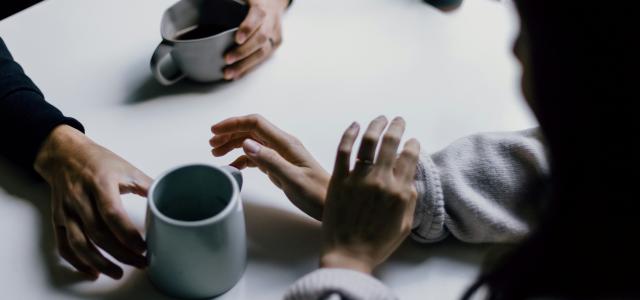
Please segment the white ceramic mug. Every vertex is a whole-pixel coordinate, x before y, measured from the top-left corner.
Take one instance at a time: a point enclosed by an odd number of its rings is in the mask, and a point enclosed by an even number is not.
[[[242,177],[240,171],[232,167],[220,167],[196,164],[178,167],[168,171],[156,179],[149,190],[146,224],[147,255],[149,260],[148,275],[153,284],[165,293],[182,298],[207,298],[222,294],[233,287],[242,276],[246,265],[246,239],[245,224],[240,192]]]
[[[245,5],[233,0],[181,0],[165,11],[161,23],[161,35],[163,40],[157,47],[151,59],[151,69],[155,78],[163,85],[171,85],[185,77],[195,81],[204,82],[216,81],[223,78],[223,69],[225,65],[223,57],[226,52],[235,45],[234,37],[239,25],[246,16],[248,9]]]

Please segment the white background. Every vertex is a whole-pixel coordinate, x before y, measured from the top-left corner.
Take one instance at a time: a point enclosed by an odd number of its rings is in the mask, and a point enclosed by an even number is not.
[[[418,0],[296,0],[284,19],[284,43],[277,53],[257,70],[241,80],[229,84],[207,85],[183,83],[170,87],[161,87],[151,79],[148,62],[160,38],[159,25],[162,11],[173,3],[168,0],[48,0],[0,22],[0,33],[17,60],[55,106],[84,123],[89,136],[133,163],[152,177],[173,166],[191,162],[228,164],[238,153],[222,158],[211,158],[208,144],[211,124],[231,116],[260,113],[284,129],[299,137],[320,162],[330,171],[340,133],[354,120],[364,124],[379,114],[404,116],[408,125],[406,136],[419,138],[425,153],[439,150],[457,138],[479,131],[516,130],[536,125],[519,94],[519,68],[511,53],[511,43],[517,31],[517,19],[510,3],[485,0],[467,0],[457,12],[444,14]],[[101,276],[97,282],[84,282],[55,256],[46,186],[31,180],[2,160],[0,174],[0,299],[164,299],[149,283],[143,272],[125,268],[125,278],[118,282]],[[315,268],[320,245],[318,224],[302,214],[259,171],[245,171],[244,198],[249,240],[249,265],[241,282],[222,299],[280,299],[289,284]],[[421,245],[409,241],[375,274],[403,299],[457,299],[475,277],[487,247],[448,242],[435,245]],[[122,196],[132,218],[141,228],[144,222],[145,198]],[[9,147],[12,141],[2,140],[2,147]]]

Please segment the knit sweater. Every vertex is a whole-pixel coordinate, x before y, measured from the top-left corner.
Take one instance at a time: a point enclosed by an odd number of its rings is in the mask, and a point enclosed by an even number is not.
[[[411,237],[418,242],[427,243],[437,242],[450,235],[462,241],[473,243],[495,242],[514,243],[524,238],[534,228],[537,213],[543,209],[549,184],[549,166],[545,144],[538,128],[518,132],[477,134],[458,140],[443,150],[421,159],[416,177],[416,186],[419,195],[414,215],[414,222]],[[369,275],[345,269],[319,269],[301,278],[290,287],[285,296],[287,300],[397,299],[394,293],[382,283]]]

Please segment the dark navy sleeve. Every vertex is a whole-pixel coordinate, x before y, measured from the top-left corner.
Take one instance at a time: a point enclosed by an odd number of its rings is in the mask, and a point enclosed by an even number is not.
[[[76,120],[65,116],[55,107],[46,101],[42,93],[25,73],[19,64],[14,61],[2,38],[0,38],[0,155],[31,171],[36,156],[43,142],[54,128],[60,125],[65,124],[84,132],[83,126]]]

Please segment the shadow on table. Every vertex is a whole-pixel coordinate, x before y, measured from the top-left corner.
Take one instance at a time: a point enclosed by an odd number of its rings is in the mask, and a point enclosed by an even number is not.
[[[51,209],[48,186],[33,173],[28,173],[9,162],[4,158],[0,156],[0,188],[4,189],[6,193],[13,195],[17,199],[27,202],[37,210],[40,225],[39,236],[40,241],[39,245],[39,249],[42,255],[42,264],[46,270],[51,284],[57,287],[64,286],[85,280],[86,278],[80,274],[69,269],[60,264],[58,256],[55,250],[55,242],[53,234],[53,229],[51,221]]]
[[[321,232],[320,223],[312,219],[283,210],[249,201],[245,198],[244,205],[247,227],[248,249],[250,261],[265,261],[286,266],[291,266],[305,262],[318,256],[321,245]]]
[[[223,88],[232,84],[232,82],[223,81],[223,80],[210,83],[200,83],[187,80],[189,79],[184,79],[170,86],[164,86],[157,82],[151,75],[141,79],[137,85],[134,85],[133,89],[125,100],[125,104],[133,105],[150,101],[159,97],[166,96],[184,94],[203,94],[210,93]]]
[[[136,270],[125,272],[125,277],[115,285],[106,289],[96,284],[97,290],[91,290],[90,286],[92,282],[86,281],[85,277],[62,265],[55,250],[55,244],[51,222],[51,210],[48,186],[32,174],[23,171],[0,157],[0,187],[13,196],[34,206],[38,213],[40,220],[39,243],[43,268],[46,269],[50,284],[61,292],[89,299],[102,299],[107,300],[126,299],[173,299],[158,292],[148,279],[144,271]],[[320,228],[317,222],[289,212],[268,206],[264,206],[247,201],[244,206],[246,217],[249,263],[256,262],[264,262],[287,266],[317,255],[320,244]],[[234,294],[234,290],[217,298],[225,298]],[[82,291],[73,285],[83,283]]]
[[[89,299],[115,300],[120,299],[172,299],[157,291],[148,280],[144,271],[136,270],[126,272],[125,277],[110,289],[91,290],[91,282],[83,283],[84,287],[82,291],[71,285],[84,281],[83,276],[60,264],[59,259],[55,252],[55,243],[50,218],[49,192],[46,184],[23,172],[0,158],[0,187],[17,198],[28,202],[36,208],[41,218],[39,236],[42,259],[51,284],[62,292]],[[272,264],[280,268],[291,269],[293,278],[299,277],[314,269],[321,246],[321,229],[319,223],[309,218],[284,210],[252,201],[250,197],[245,197],[244,206],[246,218],[248,246],[249,264],[256,263]],[[420,244],[408,241],[389,259],[396,264],[416,265],[432,258],[448,258],[464,264],[480,265],[490,246],[464,244],[453,240],[450,240],[436,244]],[[234,289],[228,294],[224,294],[221,298],[233,297]],[[246,287],[249,291],[252,287]]]

